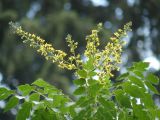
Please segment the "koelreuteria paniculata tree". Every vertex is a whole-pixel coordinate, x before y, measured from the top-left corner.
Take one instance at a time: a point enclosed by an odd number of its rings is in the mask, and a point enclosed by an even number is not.
[[[128,71],[116,78],[116,82],[112,82],[110,78],[113,77],[112,70],[119,70],[119,65],[121,62],[121,58],[122,48],[125,43],[122,38],[127,36],[127,32],[131,31],[131,27],[132,23],[130,22],[125,25],[123,29],[119,29],[114,34],[108,41],[103,50],[99,49],[100,42],[99,33],[102,28],[102,23],[98,24],[96,28],[92,30],[90,35],[86,36],[86,48],[83,54],[76,54],[75,50],[79,44],[73,40],[71,35],[66,36],[66,41],[70,50],[70,55],[63,51],[55,49],[51,44],[44,42],[46,41],[34,34],[29,33],[23,30],[22,27],[14,23],[10,22],[10,26],[16,35],[20,36],[24,43],[29,45],[31,47],[36,49],[38,53],[39,53],[47,59],[55,63],[61,68],[75,71],[77,79],[73,81],[76,86],[74,93],[76,100],[73,100],[65,95],[59,90],[55,87],[40,79],[37,80],[30,85],[28,84],[18,86],[17,90],[10,90],[6,88],[0,88],[0,99],[3,100],[10,98],[5,107],[3,111],[8,111],[14,107],[18,106],[18,112],[16,116],[16,120],[24,120],[28,119],[35,120],[153,120],[160,119],[160,110],[153,100],[152,97],[153,94],[159,94],[155,86],[159,84],[159,80],[158,77],[146,71],[148,67],[149,63],[142,62],[134,63],[132,67],[128,68]]]

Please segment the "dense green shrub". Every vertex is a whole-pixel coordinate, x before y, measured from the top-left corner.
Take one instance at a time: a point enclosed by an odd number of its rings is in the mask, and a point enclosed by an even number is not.
[[[66,39],[69,47],[71,55],[69,56],[64,52],[60,50],[56,50],[53,46],[47,43],[41,38],[33,34],[23,31],[22,27],[19,26],[13,23],[10,24],[14,32],[22,38],[24,43],[28,44],[35,49],[48,60],[57,63],[59,67],[64,68],[75,71],[76,78],[77,78],[74,82],[76,88],[73,94],[75,95],[75,100],[73,100],[66,95],[63,94],[60,90],[46,82],[41,79],[37,80],[30,85],[28,84],[18,86],[17,90],[10,90],[6,88],[0,88],[0,100],[8,100],[3,112],[5,112],[17,106],[18,110],[16,117],[17,120],[25,120],[28,118],[32,120],[151,120],[160,119],[160,110],[153,101],[152,96],[154,94],[160,94],[154,86],[159,84],[159,78],[151,73],[147,72],[148,63],[142,62],[134,63],[132,67],[128,68],[126,73],[123,74],[116,78],[116,82],[111,81],[111,77],[113,77],[112,70],[119,70],[118,64],[121,63],[121,59],[122,46],[124,43],[121,39],[126,36],[128,30],[130,32],[131,21],[125,25],[123,29],[119,29],[110,39],[103,50],[98,49],[99,44],[99,39],[98,34],[101,30],[102,24],[98,24],[97,28],[93,30],[91,34],[86,37],[87,45],[83,55],[76,55],[75,50],[77,47],[77,43],[73,41],[71,36],[69,34]]]

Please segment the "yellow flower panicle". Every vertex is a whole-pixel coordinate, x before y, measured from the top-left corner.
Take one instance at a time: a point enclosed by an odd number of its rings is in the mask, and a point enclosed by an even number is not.
[[[68,58],[70,63],[75,63],[75,64],[77,68],[77,69],[82,66],[82,61],[80,57],[80,54],[77,54],[76,56],[75,49],[77,48],[78,42],[76,42],[73,40],[71,35],[67,35],[66,40],[66,41],[68,44],[68,46],[70,49],[71,56]]]
[[[98,24],[97,29],[92,30],[92,33],[88,36],[86,38],[87,43],[86,48],[84,52],[84,54],[88,59],[92,58],[94,60],[93,64],[95,68],[94,70],[99,70],[98,75],[100,79],[102,79],[107,75],[110,77],[114,76],[111,72],[114,70],[119,70],[118,64],[121,63],[121,59],[122,47],[124,43],[121,39],[127,35],[127,31],[131,31],[130,26],[131,28],[132,23],[130,22],[125,25],[123,29],[120,29],[116,32],[114,34],[110,39],[110,40],[106,45],[104,49],[105,50],[100,50],[97,48],[100,44],[100,41],[98,35],[102,27],[102,23]],[[78,43],[73,40],[72,39],[71,35],[66,36],[66,40],[70,49],[71,56],[67,56],[67,55],[64,51],[54,49],[52,45],[47,43],[43,39],[38,36],[29,33],[24,31],[21,26],[18,26],[17,24],[10,22],[10,24],[14,32],[22,38],[24,43],[28,43],[31,47],[37,49],[37,53],[38,52],[48,60],[50,60],[54,63],[56,62],[60,68],[65,68],[71,70],[76,69],[74,70],[83,69],[83,63],[81,59],[80,54],[76,55],[75,50],[77,47]]]
[[[101,51],[101,56],[106,56],[102,58],[102,61],[101,66],[103,67],[99,68],[105,73],[103,74],[107,73],[109,76],[113,76],[113,74],[111,72],[114,70],[119,70],[119,67],[118,66],[121,62],[121,58],[122,48],[125,43],[125,42],[121,40],[122,38],[126,36],[128,31],[131,31],[131,28],[130,28],[132,24],[132,22],[130,22],[126,24],[123,29],[119,29],[118,31],[113,34],[115,35],[111,37],[110,40],[105,47],[105,49]]]
[[[60,50],[58,50],[54,49],[52,45],[45,42],[45,40],[44,40],[38,36],[34,35],[36,34],[31,34],[27,32],[24,31],[21,26],[18,26],[17,24],[10,22],[10,24],[15,33],[16,34],[21,37],[21,40],[22,38],[24,43],[28,43],[30,47],[37,49],[37,52],[41,54],[43,56],[48,60],[52,61],[54,63],[56,62],[57,63],[59,67],[69,69],[69,70],[76,69],[76,66],[75,65],[71,63],[66,60],[65,61],[65,57],[68,55],[66,53]]]
[[[98,73],[99,78],[103,78],[102,79],[107,75],[111,77],[114,75],[111,72],[114,70],[119,70],[119,66],[118,68],[119,63],[121,63],[121,59],[122,47],[123,46],[125,42],[121,40],[121,39],[127,35],[127,31],[131,31],[130,26],[131,28],[132,23],[130,22],[126,24],[123,29],[119,29],[118,31],[113,34],[115,35],[111,37],[110,40],[105,47],[105,49],[101,51],[98,49],[97,48],[99,45],[99,40],[98,33],[101,27],[101,25],[99,25],[99,29],[95,30],[92,30],[92,31],[91,35],[87,36],[86,41],[87,39],[87,44],[85,52],[85,56],[89,58],[90,57],[94,58],[94,63],[95,69],[99,70],[100,72]]]
[[[92,31],[91,35],[87,36],[86,39],[87,43],[85,53],[84,51],[85,56],[89,58],[99,51],[97,48],[100,44],[99,37],[98,36],[98,32],[99,34],[101,27],[102,29],[102,25],[100,22],[97,27],[97,29],[92,30]]]

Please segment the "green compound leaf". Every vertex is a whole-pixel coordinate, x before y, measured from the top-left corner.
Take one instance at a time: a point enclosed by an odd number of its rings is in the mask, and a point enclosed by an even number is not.
[[[144,78],[143,72],[135,70],[135,71],[132,72],[138,77],[143,78]]]
[[[140,87],[144,88],[144,84],[141,79],[138,78],[134,76],[129,76],[128,79],[133,83]]]
[[[115,94],[116,99],[119,104],[119,105],[123,106],[127,108],[131,108],[131,104],[130,101],[129,96],[126,95],[123,90],[117,90],[116,89]]]
[[[53,96],[59,94],[61,95],[62,92],[61,92],[62,91],[55,88],[47,87],[44,88],[44,91],[42,92],[42,94],[48,94],[48,96],[49,98],[53,98]],[[44,93],[43,93],[44,92]]]
[[[145,93],[144,98],[143,97],[142,101],[147,108],[154,108],[155,107],[154,102],[151,95],[147,93]]]
[[[88,100],[87,99],[87,98],[83,96],[79,98],[76,102],[77,105],[79,105]]]
[[[156,117],[160,118],[160,109],[156,111]]]
[[[70,105],[69,108],[69,112],[72,117],[72,118],[76,116],[77,112],[76,114],[75,107],[77,105],[74,104],[72,105]]]
[[[111,101],[107,101],[103,98],[101,97],[100,96],[99,101],[104,108],[108,111],[113,111],[115,108],[115,106],[113,102]]]
[[[89,77],[92,77],[96,75],[97,73],[93,71],[90,71],[88,74]]]
[[[18,104],[19,100],[19,99],[13,96],[14,97],[11,97],[6,105],[5,110],[4,108],[4,112],[6,112],[14,107]]]
[[[6,88],[2,87],[1,89],[0,87],[0,95],[8,91],[10,91]]]
[[[30,93],[32,90],[32,86],[28,85],[30,84],[24,84],[26,85],[22,85],[18,86],[18,90],[21,92],[23,96],[25,96],[29,94],[30,94]]]
[[[87,72],[84,70],[78,70],[77,73],[81,78],[86,78],[87,76]]]
[[[133,68],[134,66],[134,70],[143,71],[147,71],[145,70],[149,67],[149,63],[147,62],[136,62],[135,64],[134,62]]]
[[[115,80],[119,81],[125,79],[126,79],[126,78],[129,74],[130,73],[125,73],[123,74],[116,78],[118,79]]]
[[[154,93],[159,95],[160,94],[157,90],[149,81],[145,81],[146,86],[153,92],[154,92]]]
[[[65,97],[62,95],[55,95],[53,99],[53,106],[56,107],[60,106],[60,105],[66,101]]]
[[[136,119],[137,120],[153,120],[155,119],[150,119],[150,114],[148,114],[148,112],[144,110],[142,105],[140,104],[138,105],[132,102],[133,106],[133,111],[135,115]]]
[[[73,119],[74,120],[85,120],[85,118],[89,118],[90,116],[87,117],[86,115],[88,111],[89,110],[91,109],[84,109],[80,111]]]
[[[54,87],[52,86],[48,83],[46,82],[42,79],[37,79],[36,81],[32,83],[32,85],[36,85],[40,87]]]
[[[83,67],[85,68],[83,69],[89,70],[93,70],[94,68],[94,63],[93,65],[94,59],[90,57],[88,61],[85,63]]]
[[[94,119],[96,116],[97,120],[113,120],[114,115],[111,115],[113,114],[109,111],[106,111],[106,109],[101,107],[99,107],[96,113]]]
[[[80,95],[84,93],[85,93],[85,87],[81,87],[77,88],[74,92],[75,95]]]
[[[100,89],[101,89],[102,85],[98,84],[93,84],[95,85],[92,85],[88,87],[88,91],[91,96],[96,96]]]
[[[151,73],[149,73],[146,78],[147,80],[156,85],[158,85],[159,81],[158,77],[154,75]]]
[[[0,88],[0,100],[4,100],[14,93],[14,91],[10,90],[9,90],[6,88]]]
[[[83,101],[79,101],[80,103],[79,107],[80,106],[81,107],[85,107],[89,105],[94,104],[94,102],[93,98],[85,98],[87,99],[83,99]]]
[[[94,79],[88,79],[88,83],[90,86],[95,84],[99,84],[99,81],[98,81]]]
[[[16,117],[16,120],[26,120],[30,115],[30,114],[32,107],[32,103],[28,102],[24,102],[21,107],[21,110],[20,108]]]
[[[85,84],[86,82],[86,80],[82,78],[78,79],[77,79],[73,81],[75,85],[80,85],[80,86]]]
[[[126,82],[123,86],[126,93],[127,93],[133,97],[140,98],[144,97],[143,96],[143,91],[144,93],[143,89],[142,89],[135,85],[133,85],[129,82]]]
[[[33,93],[29,96],[29,100],[32,101],[39,101],[40,99],[40,95],[37,93]]]
[[[58,118],[55,113],[50,111],[51,110],[45,109],[39,109],[35,111],[33,116],[31,120],[57,120],[61,120],[59,119]],[[62,120],[63,120],[63,119],[62,118]]]
[[[61,95],[62,93],[63,92],[55,87],[56,86],[51,85],[43,80],[41,79],[39,79],[37,80],[31,84],[37,86],[36,92],[37,91],[39,93],[43,94],[43,95],[48,97],[52,99],[53,97],[54,96],[58,94]]]

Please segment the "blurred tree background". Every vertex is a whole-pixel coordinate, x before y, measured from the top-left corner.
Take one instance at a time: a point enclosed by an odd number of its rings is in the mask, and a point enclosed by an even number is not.
[[[47,81],[53,84],[62,89],[65,93],[70,94],[71,88],[73,88],[72,84],[73,76],[72,72],[70,71],[60,69],[55,65],[50,62],[46,61],[32,49],[25,46],[20,39],[12,33],[14,31],[10,31],[8,24],[11,21],[15,21],[19,23],[27,32],[34,33],[40,36],[46,40],[47,42],[52,43],[55,48],[63,50],[67,52],[68,51],[67,44],[65,44],[65,38],[67,34],[71,34],[74,40],[79,42],[79,47],[77,52],[82,52],[85,48],[85,36],[89,34],[91,29],[98,23],[101,22],[104,24],[104,33],[101,38],[102,40],[102,49],[105,44],[107,40],[115,30],[124,25],[126,22],[131,21],[133,22],[133,30],[126,39],[127,44],[124,49],[124,52],[122,56],[123,63],[122,64],[122,68],[120,72],[125,72],[125,68],[130,65],[134,61],[138,61],[143,60],[151,63],[150,70],[154,72],[159,76],[160,76],[160,14],[159,15],[160,7],[160,0],[91,0],[0,0],[0,86],[5,86],[10,88],[15,89],[17,85],[26,83],[30,83],[38,78],[42,78]],[[4,102],[1,101],[0,105],[0,120],[13,120],[16,110],[13,109],[12,111],[4,114],[2,110],[1,110],[4,106]],[[158,102],[158,95],[153,98]],[[156,87],[160,90],[160,88]]]

